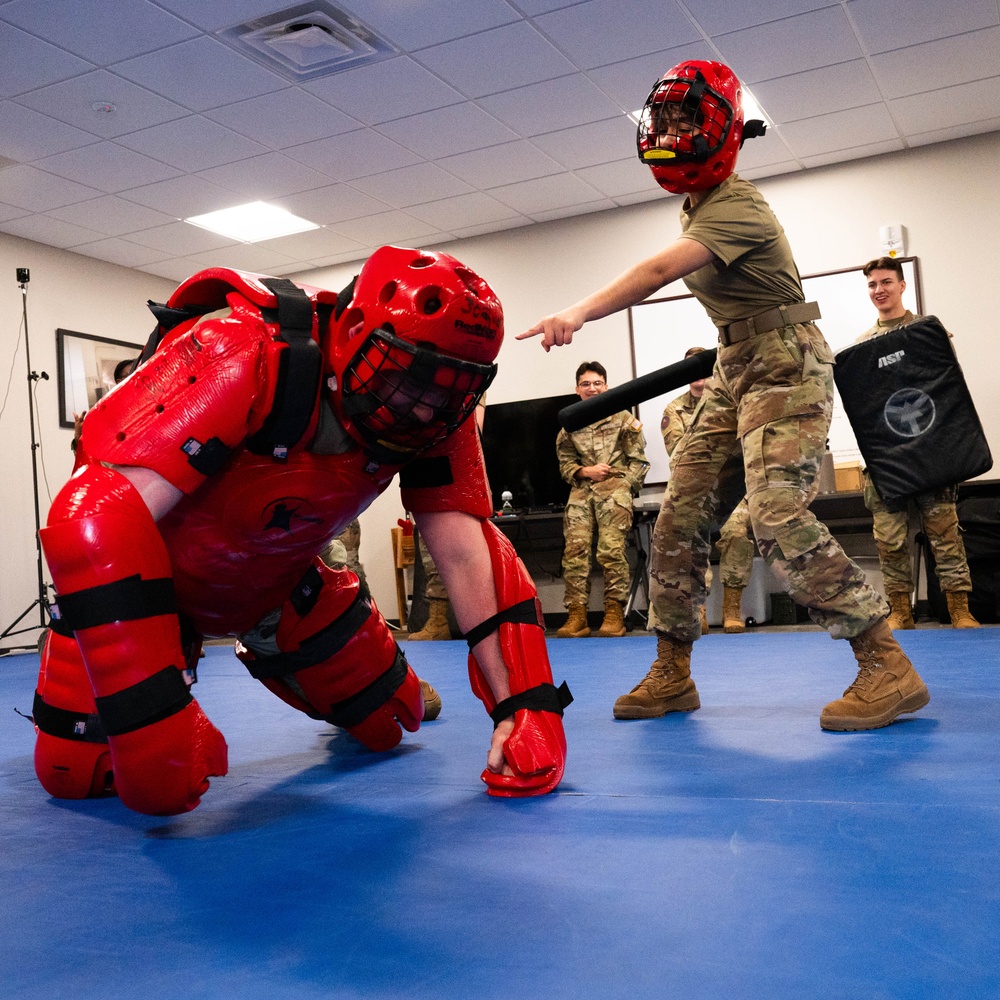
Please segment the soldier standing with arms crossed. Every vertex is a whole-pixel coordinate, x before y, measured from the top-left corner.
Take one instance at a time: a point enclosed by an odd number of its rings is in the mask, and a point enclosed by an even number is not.
[[[693,425],[675,452],[672,473],[653,535],[650,625],[657,633],[657,656],[645,679],[614,703],[617,719],[649,718],[700,707],[699,694],[689,672],[692,644],[699,636],[706,552],[699,542],[711,520],[710,496],[725,459],[742,443],[750,514],[758,549],[785,588],[835,638],[848,639],[859,665],[858,676],[842,696],[824,707],[819,725],[831,730],[864,730],[886,726],[902,713],[918,710],[929,702],[928,690],[886,625],[887,605],[808,508],[818,489],[818,476],[833,408],[832,352],[813,321],[820,315],[815,303],[804,303],[799,275],[782,228],[755,186],[732,174],[742,140],[762,134],[763,122],[743,123],[741,85],[729,68],[719,63],[683,61],[654,85],[642,112],[637,139],[639,155],[665,190],[688,195],[681,212],[682,235],[661,251],[623,272],[611,283],[519,335],[519,339],[541,335],[543,349],[567,344],[584,324],[639,303],[665,285],[681,277],[719,328],[720,344],[715,370]]]

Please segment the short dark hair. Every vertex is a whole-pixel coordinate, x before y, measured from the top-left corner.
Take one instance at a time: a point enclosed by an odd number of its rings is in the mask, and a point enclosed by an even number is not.
[[[690,348],[685,352],[684,357],[685,359],[703,352],[707,349],[699,346],[695,346]]]
[[[575,381],[578,383],[581,376],[588,371],[593,371],[600,375],[603,380],[607,381],[607,373],[603,365],[595,361],[589,361],[581,364],[576,370]]]
[[[868,277],[873,270],[890,270],[894,271],[900,280],[905,280],[902,265],[899,260],[888,256],[882,256],[866,263],[862,269],[864,277]]]
[[[121,361],[116,365],[113,374],[114,382],[117,384],[133,372],[139,358],[129,358]]]

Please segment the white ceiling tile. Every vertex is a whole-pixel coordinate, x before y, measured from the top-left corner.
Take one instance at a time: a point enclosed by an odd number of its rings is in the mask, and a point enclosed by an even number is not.
[[[766,115],[776,124],[812,117],[818,113],[838,111],[874,103],[881,100],[882,96],[865,60],[861,59],[800,73],[792,77],[762,82],[754,86],[753,93]]]
[[[594,213],[617,208],[616,202],[609,199],[581,203],[571,206],[558,207],[538,212],[532,213],[531,218],[537,222],[544,222]]]
[[[318,170],[334,179],[346,181],[402,166],[420,162],[420,157],[408,149],[371,129],[362,129],[357,131],[288,148],[285,154]]]
[[[330,178],[301,163],[276,152],[269,153],[201,171],[196,175],[250,200],[267,200],[328,184]]]
[[[350,116],[367,125],[372,125],[462,102],[463,95],[439,79],[407,55],[342,72],[304,84],[302,88],[336,108],[343,110],[350,109]]]
[[[218,266],[267,275],[273,274],[274,269],[296,265],[296,260],[269,248],[256,244],[241,243],[217,249],[210,254],[192,253],[189,258],[201,267],[211,267]]]
[[[240,204],[240,199],[231,193],[198,177],[186,176],[131,189],[121,195],[127,199],[168,214],[177,220]]]
[[[113,68],[116,73],[192,110],[203,111],[287,87],[287,81],[214,39],[202,36],[166,48],[115,64]]]
[[[831,5],[831,0],[697,0],[687,5],[696,21],[707,35],[713,36],[727,32],[789,17]]]
[[[9,24],[0,20],[0,50],[3,54],[0,64],[0,97],[8,97],[26,92],[87,71],[92,65]]]
[[[633,155],[637,166],[639,162],[636,152],[636,125],[624,114],[618,114],[614,118],[554,132],[545,133],[534,137],[532,142],[566,167],[575,170],[584,167],[621,160],[627,155]]]
[[[764,136],[748,140],[744,144],[738,155],[737,168],[741,174],[750,169],[755,169],[784,161],[793,158],[791,152],[783,141],[779,130],[769,127]]]
[[[535,18],[539,28],[580,67],[585,69],[605,65],[651,52],[662,47],[663,39],[668,39],[676,47],[701,40],[701,35],[686,14],[671,0],[630,0],[624,10],[621,0],[589,0]]]
[[[30,216],[30,210],[25,209],[10,205],[0,202],[0,223],[4,223],[10,220],[24,218]]]
[[[648,167],[641,163],[636,156],[625,160],[582,168],[575,171],[576,175],[596,190],[609,197],[616,199],[623,195],[660,190]]]
[[[942,129],[937,129],[927,132],[907,135],[907,141],[909,146],[920,146],[938,142],[949,141],[1000,130],[1000,117],[995,117]]]
[[[516,134],[490,114],[473,104],[466,103],[386,123],[378,127],[378,131],[405,146],[423,158],[434,159],[469,150],[503,143],[518,138]]]
[[[599,192],[577,177],[570,175],[559,175],[550,177],[540,178],[494,189],[490,193],[519,213],[534,217],[546,210],[586,204],[596,200]]]
[[[129,235],[129,242],[134,242],[142,246],[158,250],[171,257],[190,256],[234,245],[238,242],[187,222],[175,221],[162,226]]]
[[[9,234],[19,236],[54,247],[67,248],[83,243],[89,243],[101,238],[104,234],[57,219],[47,215],[38,214],[24,218],[11,220],[3,223],[3,231]]]
[[[409,241],[433,235],[441,231],[438,226],[401,211],[391,211],[337,223],[333,229],[359,244],[366,246],[377,246],[389,243],[401,242],[405,244]]]
[[[472,188],[462,180],[432,163],[422,163],[389,171],[366,178],[358,178],[353,182],[353,186],[373,197],[395,208],[402,208],[471,192]]]
[[[288,256],[292,258],[309,259],[349,252],[357,248],[356,242],[329,228],[323,228],[260,242],[258,245]]]
[[[709,61],[716,59],[716,55],[706,42],[700,40],[680,47],[674,47],[589,70],[586,75],[617,105],[624,111],[629,112],[641,109],[653,86],[667,71],[679,62],[691,59]]]
[[[505,204],[483,193],[477,192],[410,208],[409,213],[444,230],[449,231],[456,227],[468,227],[511,218],[518,213]]]
[[[615,195],[614,200],[617,205],[624,206],[638,204],[642,204],[667,197],[666,193],[657,186],[656,190],[643,191],[632,194]]]
[[[468,227],[455,228],[451,230],[451,235],[459,239],[465,239],[477,236],[515,229],[531,225],[533,220],[526,217],[514,217],[501,223],[495,222]]]
[[[858,40],[841,6],[834,6],[759,26],[720,36],[714,40],[726,62],[744,83],[750,84],[859,58],[863,55]]]
[[[591,82],[582,73],[483,98],[478,103],[486,110],[508,125],[519,135],[526,138],[616,116],[622,111]]]
[[[200,115],[187,115],[154,128],[139,131],[119,137],[116,141],[123,145],[189,172],[207,169],[267,152],[267,147],[218,124]]]
[[[952,87],[932,93],[912,96],[889,102],[890,111],[905,135],[924,133],[994,119],[1000,106],[1000,76],[989,79]],[[0,200],[5,197],[0,188]]]
[[[520,13],[503,0],[427,0],[417,3],[408,3],[397,0],[351,0],[350,10],[370,25],[377,27],[379,34],[403,49],[411,51],[488,29],[520,19]]]
[[[420,51],[417,58],[435,73],[466,95],[474,98],[573,73],[576,68],[528,22],[518,22]]]
[[[129,267],[140,267],[168,259],[170,255],[118,238],[113,238],[75,246],[73,252]]]
[[[884,104],[876,104],[871,106],[823,115],[782,125],[779,131],[782,138],[796,157],[800,158],[847,150],[876,143],[898,140],[899,134]]]
[[[140,270],[179,283],[201,270],[205,266],[193,261],[185,259],[168,259],[157,262],[150,262],[140,266]]]
[[[51,211],[48,215],[82,227],[86,227],[106,236],[117,236],[167,224],[174,221],[172,217],[113,195],[109,195],[70,205]]]
[[[906,96],[1000,75],[1000,28],[990,28],[979,32],[908,47],[872,57],[871,62],[884,96],[889,99]]]
[[[0,14],[2,18],[75,54],[99,65],[105,65],[192,37],[200,32],[146,0],[90,0],[61,4],[55,11],[51,3],[40,3],[35,0],[17,0],[4,5]]]
[[[189,21],[204,30],[211,31],[247,22],[265,15],[280,11],[293,5],[292,0],[209,0],[157,0],[158,5]]]
[[[299,216],[321,225],[327,225],[361,217],[384,212],[389,208],[387,204],[362,192],[355,187],[345,184],[334,184],[273,199],[274,203]]]
[[[802,170],[803,166],[799,161],[790,159],[750,169],[740,172],[740,176],[748,180],[763,179]]]
[[[866,50],[870,53],[878,53],[1000,24],[1000,11],[995,0],[965,0],[949,3],[938,0],[848,0],[847,9],[858,30]]]
[[[360,126],[358,121],[297,87],[291,87],[284,90],[243,101],[206,112],[206,117],[272,149],[281,149],[287,146],[296,145],[354,130]]]
[[[19,103],[101,137],[110,138],[156,125],[189,114],[187,109],[105,70],[94,71],[23,95],[17,99]],[[94,110],[94,105],[104,102],[114,105],[116,111],[109,113]]]
[[[561,165],[537,148],[535,144],[526,140],[519,140],[512,142],[471,151],[439,159],[437,164],[477,188],[484,189],[561,172]]]
[[[125,148],[113,142],[105,141],[54,155],[36,162],[37,166],[63,177],[83,183],[89,181],[104,192],[113,193],[143,184],[167,179],[179,175],[178,170],[142,154]]]
[[[806,156],[801,159],[805,167],[810,168],[846,162],[853,159],[858,159],[900,151],[906,147],[900,138],[831,152],[814,156]]]
[[[97,141],[95,136],[11,101],[2,101],[0,105],[0,154],[18,162],[29,162],[56,153],[79,147]]]
[[[44,212],[66,205],[95,197],[102,192],[27,165],[18,165],[0,170],[0,201],[33,211]]]

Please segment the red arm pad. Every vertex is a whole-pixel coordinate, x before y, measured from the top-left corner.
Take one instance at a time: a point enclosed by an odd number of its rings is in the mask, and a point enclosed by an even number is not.
[[[74,476],[57,496],[40,537],[57,590],[60,613],[75,635],[108,739],[118,795],[128,807],[147,814],[168,815],[192,810],[209,784],[207,776],[227,773],[226,742],[187,692],[179,624],[172,602],[171,563],[161,536],[139,493],[123,475],[109,468],[91,464]]]
[[[490,795],[509,797],[545,794],[560,783],[565,767],[566,743],[560,708],[568,702],[568,689],[562,697],[553,686],[537,592],[529,574],[508,539],[488,520],[481,525],[490,553],[500,614],[524,602],[534,602],[534,621],[502,621],[498,628],[501,652],[509,673],[509,688],[513,698],[538,688],[551,704],[551,709],[518,708],[514,713],[514,729],[504,746],[505,758],[515,774],[503,775],[486,770],[482,776]],[[473,690],[491,714],[497,706],[495,698],[474,656],[469,654],[469,673]]]
[[[237,655],[269,690],[300,711],[344,728],[371,750],[384,751],[396,746],[402,738],[401,726],[410,732],[418,730],[425,709],[418,679],[403,657],[389,628],[370,596],[361,597],[358,577],[348,569],[334,570],[318,558],[282,609],[275,641],[280,652],[269,657],[238,646]]]

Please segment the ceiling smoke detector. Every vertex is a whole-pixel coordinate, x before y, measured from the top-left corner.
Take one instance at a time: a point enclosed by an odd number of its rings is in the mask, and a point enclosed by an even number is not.
[[[294,82],[306,81],[380,60],[396,53],[396,49],[355,17],[322,0],[314,0],[220,31],[218,37],[231,46]]]

